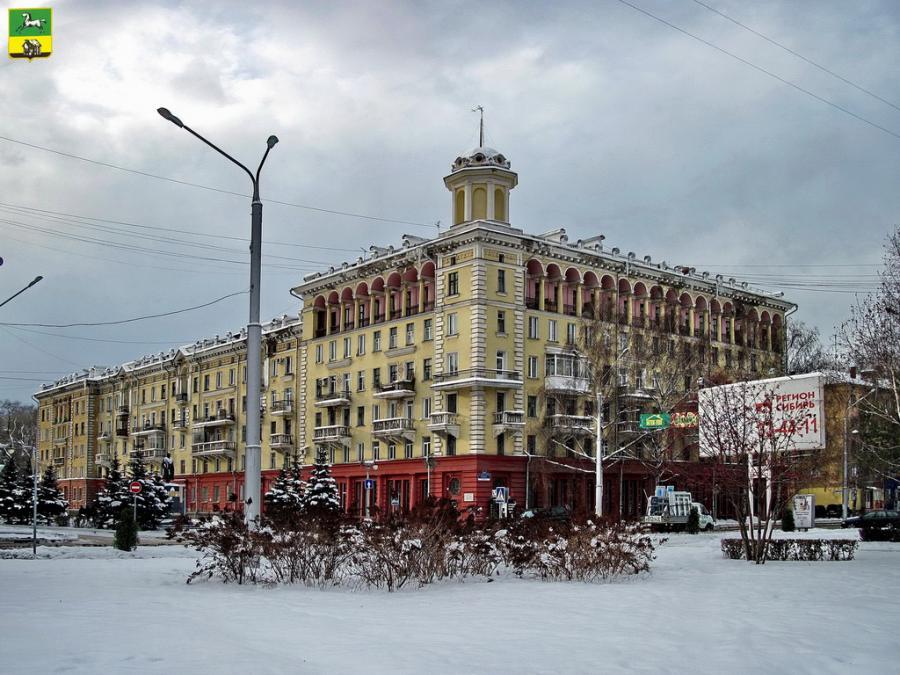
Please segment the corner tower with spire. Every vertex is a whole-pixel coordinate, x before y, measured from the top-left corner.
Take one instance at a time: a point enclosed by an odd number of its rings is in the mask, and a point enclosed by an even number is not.
[[[451,173],[444,177],[444,183],[452,195],[453,226],[476,220],[485,220],[509,224],[509,192],[517,185],[518,177],[516,173],[510,170],[510,161],[500,152],[484,145],[484,123],[482,106],[477,106],[474,110],[480,112],[479,145],[457,157],[451,166]]]

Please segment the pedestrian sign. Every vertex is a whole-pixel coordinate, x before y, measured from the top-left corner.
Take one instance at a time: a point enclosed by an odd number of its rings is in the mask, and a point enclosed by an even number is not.
[[[494,498],[496,502],[500,503],[504,503],[508,501],[509,487],[496,487],[493,491]]]
[[[366,490],[370,490],[374,489],[375,485],[375,480],[373,479],[366,479],[364,482],[364,486]]]
[[[671,416],[667,413],[656,413],[652,414],[641,414],[640,419],[640,428],[645,430],[654,429],[665,429],[670,426]]]

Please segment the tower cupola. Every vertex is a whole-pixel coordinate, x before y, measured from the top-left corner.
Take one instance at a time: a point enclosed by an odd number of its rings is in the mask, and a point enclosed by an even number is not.
[[[464,153],[455,159],[451,166],[451,173],[444,177],[444,183],[452,195],[453,226],[476,220],[486,220],[509,224],[509,192],[517,185],[518,175],[510,169],[511,164],[508,158],[497,150],[484,145],[483,107],[479,106],[473,110],[481,112],[479,146]]]

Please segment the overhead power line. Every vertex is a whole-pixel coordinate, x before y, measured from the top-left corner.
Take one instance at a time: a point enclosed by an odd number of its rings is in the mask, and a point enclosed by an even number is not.
[[[900,133],[895,132],[813,92],[715,44],[676,25],[627,0],[618,0],[618,2],[631,8],[661,23],[758,71],[785,84],[806,95],[852,117],[899,140],[900,140]]]
[[[18,327],[8,327],[15,331],[19,331],[69,340],[97,342],[101,343],[124,344],[147,345],[161,345],[186,344],[194,341],[189,339],[175,339],[162,341],[158,340],[121,340],[117,339],[67,335]],[[10,372],[8,371],[0,371],[1,372]]]
[[[9,327],[32,327],[55,328],[65,328],[85,326],[96,326],[119,325],[156,318],[160,318],[184,313],[211,306],[226,299],[245,294],[249,291],[244,290],[225,295],[211,301],[198,305],[162,313],[140,316],[122,320],[98,322],[81,322],[65,324],[27,323],[0,322],[0,326]]]
[[[692,0],[697,4],[731,22],[745,30],[755,35],[787,52],[818,69],[866,94],[875,99],[899,111],[900,107],[892,102],[882,97],[868,89],[848,79],[777,41],[735,19],[721,11],[699,0]]]
[[[232,191],[160,175],[82,156],[5,136],[0,134],[0,139],[11,143],[100,166],[159,180],[219,193],[246,198],[250,198],[249,194]],[[317,212],[380,222],[401,224],[434,229],[436,225],[404,220],[387,218],[331,209],[267,198],[265,203],[276,204]]]

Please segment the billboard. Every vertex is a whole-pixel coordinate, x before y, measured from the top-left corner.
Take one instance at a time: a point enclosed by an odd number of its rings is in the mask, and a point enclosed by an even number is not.
[[[817,450],[826,447],[825,429],[824,376],[820,372],[729,384],[699,390],[699,406],[701,446],[708,445],[710,433],[704,433],[704,417],[708,427],[711,423],[710,418],[714,409],[720,414],[721,405],[716,404],[725,399],[742,403],[745,410],[755,410],[759,413],[757,417],[758,433],[790,436],[790,448],[797,450]]]

